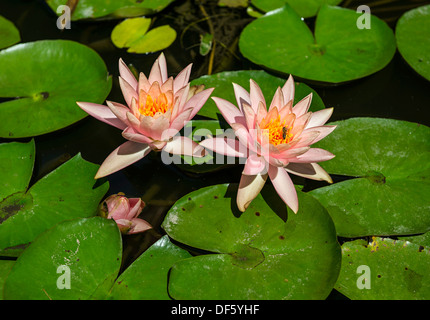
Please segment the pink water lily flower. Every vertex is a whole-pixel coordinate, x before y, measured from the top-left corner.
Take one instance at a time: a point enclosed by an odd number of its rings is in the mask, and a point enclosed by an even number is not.
[[[148,78],[144,73],[140,73],[138,81],[123,61],[119,59],[119,82],[127,106],[115,102],[107,101],[107,106],[84,102],[77,102],[80,108],[97,119],[123,130],[122,135],[128,140],[111,153],[103,163],[96,174],[96,178],[103,177],[119,170],[143,158],[152,150],[159,151],[163,150],[173,154],[180,154],[199,157],[204,155],[204,149],[190,138],[177,135],[187,122],[194,117],[212,93],[213,88],[204,90],[200,87],[190,87],[189,80],[191,69],[191,63],[174,78],[168,76],[165,57],[162,53],[153,65]]]
[[[330,160],[335,156],[328,151],[318,148],[310,148],[310,145],[320,140],[332,132],[336,126],[323,126],[333,113],[333,108],[328,108],[315,112],[308,112],[312,98],[312,93],[293,106],[295,87],[293,78],[290,76],[283,87],[277,89],[268,109],[262,92],[259,86],[251,78],[249,94],[241,85],[233,84],[236,98],[239,108],[224,99],[213,97],[222,115],[230,125],[239,141],[229,137],[204,139],[200,144],[206,148],[227,156],[247,158],[240,182],[237,197],[237,206],[243,213],[254,198],[259,194],[269,176],[275,189],[284,202],[296,213],[299,207],[296,190],[288,173],[316,180],[324,180],[332,184],[330,176],[316,162]]]
[[[103,201],[100,207],[100,216],[109,219],[115,220],[122,234],[133,234],[147,231],[153,227],[145,220],[137,218],[146,204],[139,198],[128,198],[122,193],[118,193],[110,196]]]

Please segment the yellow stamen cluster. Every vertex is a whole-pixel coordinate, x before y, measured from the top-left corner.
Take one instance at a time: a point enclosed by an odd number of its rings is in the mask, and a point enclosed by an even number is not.
[[[172,108],[172,106],[168,104],[167,98],[166,98],[165,94],[161,93],[154,101],[150,94],[147,95],[145,105],[141,104],[139,107],[139,111],[142,115],[146,116],[150,116],[152,117],[157,113],[161,114],[165,114],[168,110]]]
[[[272,144],[276,146],[282,144],[290,142],[292,137],[291,131],[293,126],[287,126],[285,120],[281,123],[279,115],[276,119],[272,119],[262,128],[264,134],[268,137],[268,141]]]

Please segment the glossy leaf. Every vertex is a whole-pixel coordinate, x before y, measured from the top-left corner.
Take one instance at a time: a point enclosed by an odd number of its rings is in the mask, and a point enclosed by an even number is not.
[[[408,64],[418,73],[428,80],[430,80],[430,5],[419,7],[404,13],[398,21],[396,27],[396,38],[399,51]]]
[[[117,0],[113,1],[97,0],[72,0],[74,1],[66,0],[46,0],[47,3],[55,13],[56,11],[58,15],[62,15],[62,11],[58,12],[57,9],[60,5],[67,5],[71,7],[71,20],[110,18],[118,18],[142,16],[156,13],[160,11],[170,4],[174,0],[146,0],[142,1],[128,0]]]
[[[29,188],[22,183],[20,185],[21,189],[5,197],[0,203],[0,251],[12,247],[24,245],[32,241],[41,233],[61,221],[81,217],[89,217],[96,214],[98,205],[108,188],[108,183],[100,183],[93,179],[99,165],[86,162],[79,154],[74,157],[38,181]],[[30,142],[28,149],[24,156],[28,158],[34,154],[34,146]],[[28,183],[32,171],[28,169],[22,175],[22,179]],[[0,151],[5,152],[14,148],[6,148],[1,144]],[[10,153],[10,158],[15,159],[19,154]],[[12,147],[16,147],[16,143],[11,143]],[[32,160],[27,160],[28,167]],[[21,163],[17,162],[16,165],[21,167]]]
[[[115,283],[110,292],[109,299],[122,300],[166,300],[170,299],[167,289],[168,278],[168,274],[171,267],[177,261],[191,257],[187,251],[182,249],[171,243],[168,237],[164,236],[155,243],[140,256],[116,279]]]
[[[41,300],[45,299],[60,300],[71,300],[95,298],[100,298],[106,295],[117,275],[121,264],[122,246],[121,236],[115,221],[97,217],[78,219],[62,222],[40,235],[23,253],[18,259],[7,279],[4,288],[4,298],[18,300]]]
[[[114,27],[111,34],[111,39],[115,46],[119,48],[129,47],[131,43],[135,41],[144,36],[147,32],[149,28],[151,23],[151,18],[139,17],[137,18],[130,18],[123,21]]]
[[[288,4],[302,17],[306,18],[315,16],[322,5],[326,4],[333,5],[338,5],[343,0],[252,0],[252,4],[261,10],[266,12],[271,11],[284,6]]]
[[[76,101],[83,101],[97,103],[102,103],[110,91],[112,81],[108,74],[105,63],[95,51],[79,43],[66,40],[44,40],[19,44],[4,50],[0,51],[0,97],[12,99],[1,104],[0,115],[2,122],[0,129],[0,137],[10,138],[29,137],[54,131],[70,125],[84,118],[87,114],[76,105]]]
[[[254,199],[246,211],[241,214],[236,207],[237,185],[228,185],[224,184],[202,188],[187,195],[177,201],[169,211],[162,225],[167,234],[175,240],[192,247],[212,252],[213,254],[201,255],[175,263],[171,271],[169,285],[169,292],[173,299],[325,299],[330,292],[338,274],[340,258],[340,252],[332,221],[324,208],[313,198],[299,191],[300,209],[297,216],[289,210],[270,185],[266,185],[261,194]]]
[[[168,25],[164,25],[152,29],[143,36],[136,40],[130,43],[129,48],[127,51],[133,53],[150,53],[159,51],[164,49],[168,47],[173,43],[176,38],[176,31]]]
[[[428,270],[430,267],[430,249],[405,241],[394,240],[387,238],[378,238],[374,237],[370,243],[365,243],[361,240],[346,243],[342,245],[342,268],[338,279],[335,288],[350,299],[359,300],[417,300],[421,299],[428,300],[430,297],[430,277]],[[365,283],[368,288],[364,287]]]
[[[0,15],[0,49],[8,47],[17,43],[21,41],[21,39],[19,31],[12,22]]]
[[[12,260],[0,260],[0,300],[3,300],[3,289],[5,281],[11,270],[16,261]]]
[[[430,230],[430,208],[428,200],[430,189],[430,128],[423,125],[404,121],[373,118],[353,118],[348,120],[331,123],[339,125],[332,134],[319,142],[315,146],[328,150],[337,156],[333,159],[321,164],[329,173],[357,177],[325,187],[316,189],[310,192],[327,208],[335,223],[338,235],[346,237],[359,237],[369,235],[403,235],[423,233]]]
[[[282,87],[285,83],[287,79],[278,78],[260,70],[255,71],[242,70],[244,71],[230,71],[222,72],[212,75],[206,75],[192,81],[190,85],[198,85],[203,84],[207,88],[215,88],[212,94],[213,97],[219,97],[227,100],[236,105],[236,101],[232,83],[235,83],[240,85],[249,92],[250,79],[253,79],[260,87],[265,97],[267,106],[269,105],[278,87]],[[305,84],[296,82],[295,85],[295,92],[294,103],[296,103],[309,94],[313,92],[313,97],[310,111],[315,111],[325,108],[321,99],[315,91]],[[198,114],[213,119],[223,119],[216,105],[212,99],[208,99],[206,103],[200,110]]]
[[[325,5],[321,7],[316,20],[314,35],[302,19],[290,6],[286,6],[280,9],[272,11],[248,24],[242,32],[240,37],[239,46],[242,53],[245,57],[255,63],[267,68],[306,79],[329,83],[340,83],[364,77],[374,73],[385,67],[391,60],[396,50],[395,38],[391,29],[381,20],[374,16],[369,16],[370,28],[359,29],[357,25],[362,15],[352,10]]]

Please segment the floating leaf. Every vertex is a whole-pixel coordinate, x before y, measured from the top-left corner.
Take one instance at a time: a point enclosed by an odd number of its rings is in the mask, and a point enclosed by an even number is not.
[[[3,300],[3,289],[5,281],[10,272],[11,269],[15,263],[15,261],[13,260],[0,260],[0,300]]]
[[[430,276],[428,271],[430,267],[430,254],[429,249],[406,241],[393,240],[388,238],[376,238],[376,236],[370,244],[364,243],[360,240],[346,243],[342,245],[342,268],[338,279],[335,288],[350,299],[371,300],[412,300],[423,299],[428,300],[430,297]],[[369,288],[363,287],[365,283]],[[357,269],[361,266],[365,268]]]
[[[264,67],[306,79],[330,83],[340,83],[364,77],[374,73],[385,67],[391,60],[396,50],[395,38],[391,29],[381,20],[374,16],[369,16],[371,29],[358,29],[357,20],[360,16],[356,11],[326,5],[322,6],[318,14],[315,25],[315,34],[314,36],[306,24],[288,4],[281,9],[272,11],[248,24],[242,32],[240,37],[239,46],[242,53],[249,60]]]
[[[399,51],[408,64],[418,73],[428,80],[430,80],[430,5],[427,5],[413,9],[403,14],[398,21],[396,27],[396,38]]]
[[[74,157],[38,181],[27,190],[28,184],[31,176],[34,158],[34,141],[24,144],[15,142],[11,143],[0,144],[0,167],[9,169],[2,177],[12,176],[19,174],[20,178],[15,180],[11,179],[3,192],[0,204],[0,251],[11,247],[24,245],[32,241],[41,233],[61,221],[81,217],[95,216],[98,205],[108,188],[108,183],[98,185],[94,179],[98,166],[83,160],[79,154]]]
[[[142,300],[146,299],[155,300],[165,300],[170,299],[167,289],[168,277],[169,270],[173,264],[179,260],[191,257],[188,252],[172,244],[167,236],[164,236],[155,243],[139,257],[119,276],[110,292],[109,298],[119,300]]]
[[[8,47],[21,41],[20,35],[19,31],[12,22],[0,15],[0,49]]]
[[[149,53],[159,51],[164,49],[168,47],[173,43],[176,38],[176,31],[168,25],[164,25],[150,30],[150,31],[140,38],[131,43],[129,49],[126,51],[133,53]]]
[[[202,35],[201,36],[199,51],[200,55],[205,56],[209,53],[212,47],[213,37],[213,35],[209,33],[204,33],[206,34]]]
[[[270,185],[266,185],[261,193],[251,203],[244,213],[238,212],[236,204],[237,185],[224,184],[202,188],[187,195],[177,201],[169,211],[162,225],[167,234],[175,240],[189,246],[213,252],[213,254],[201,255],[174,263],[171,271],[169,285],[169,292],[173,299],[325,299],[330,292],[337,277],[340,266],[340,251],[332,221],[324,208],[313,197],[298,191],[300,206],[298,214],[292,213]]]
[[[348,120],[331,123],[339,125],[332,134],[319,142],[315,146],[328,150],[337,156],[333,159],[320,164],[330,173],[358,177],[325,187],[316,189],[310,192],[327,208],[335,223],[338,235],[346,237],[358,237],[370,235],[403,235],[423,233],[430,230],[430,204],[428,197],[430,190],[430,128],[419,124],[398,120],[371,118],[353,118]]]
[[[115,221],[96,217],[61,222],[39,236],[22,254],[16,262],[4,285],[4,298],[16,300],[39,300],[43,299],[64,300],[70,300],[96,298],[100,298],[106,295],[117,275],[121,264],[122,246],[121,236]]]
[[[237,104],[232,83],[239,84],[249,92],[249,82],[251,78],[258,83],[266,99],[266,104],[270,105],[270,103],[278,87],[282,87],[285,83],[287,79],[277,78],[263,71],[250,71],[244,70],[242,71],[230,71],[222,72],[212,75],[206,75],[192,81],[190,85],[197,85],[204,84],[206,88],[215,88],[212,96],[220,97],[229,101],[235,105]],[[311,103],[310,111],[316,111],[324,108],[324,105],[321,99],[316,92],[305,84],[296,82],[294,103],[296,103],[312,92],[313,94],[312,105]],[[222,116],[213,100],[209,99],[201,109],[198,114],[212,119],[222,119]]]
[[[72,20],[106,18],[120,18],[142,16],[156,13],[162,10],[170,4],[174,0],[117,0],[113,1],[99,0],[79,0],[73,10],[71,17]],[[63,13],[56,10],[61,5],[68,5],[70,0],[46,0],[47,3],[53,11],[60,15]]]
[[[315,16],[322,5],[326,4],[333,5],[338,5],[343,0],[252,0],[252,4],[261,10],[266,12],[274,10],[282,7],[288,4],[302,17],[306,18]]]
[[[84,118],[87,114],[76,105],[76,101],[86,101],[96,103],[102,103],[110,91],[112,80],[108,75],[105,63],[95,51],[79,43],[65,40],[45,40],[19,44],[4,50],[0,51],[0,97],[12,99],[0,104],[0,116],[2,123],[0,130],[0,137],[13,138],[34,136],[54,131],[70,125]]]
[[[151,18],[139,17],[137,18],[130,18],[123,21],[114,27],[111,34],[111,39],[115,46],[119,48],[130,47],[130,44],[142,37],[146,34],[149,28],[151,23]]]

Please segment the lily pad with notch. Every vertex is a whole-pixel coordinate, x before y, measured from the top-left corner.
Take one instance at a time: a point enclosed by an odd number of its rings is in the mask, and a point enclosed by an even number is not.
[[[21,39],[19,31],[12,22],[0,15],[0,49],[2,49],[8,47],[17,43],[21,41]]]
[[[27,244],[34,240],[39,234],[61,221],[81,217],[88,217],[96,215],[99,202],[105,194],[109,186],[108,182],[96,182],[94,176],[99,166],[86,161],[79,154],[74,157],[41,179],[31,186],[29,184],[33,168],[35,147],[33,140],[27,143],[21,143],[15,142],[0,144],[0,168],[5,169],[0,176],[8,181],[1,190],[0,215],[0,255],[10,255],[15,256],[20,254]]]
[[[102,103],[111,90],[112,80],[101,57],[91,48],[73,41],[65,40],[43,40],[35,42],[22,43],[0,51],[0,97],[11,99],[1,103],[0,116],[2,123],[0,130],[0,137],[7,138],[18,138],[35,136],[58,130],[68,126],[84,118],[88,115],[76,105],[76,101],[86,101],[96,103]]]
[[[297,13],[299,15],[304,18],[307,18],[315,16],[322,5],[326,4],[333,5],[338,5],[343,0],[251,0],[252,4],[264,12],[268,12],[276,9],[281,8],[287,4],[291,6]]]
[[[298,190],[300,209],[296,215],[286,207],[271,185],[266,185],[261,193],[251,203],[244,213],[239,212],[236,205],[237,184],[222,184],[203,188],[190,193],[177,201],[169,211],[162,225],[169,236],[180,243],[209,252],[177,262],[173,265],[170,275],[169,294],[175,299],[323,299],[328,296],[336,280],[340,267],[340,249],[332,220],[325,209],[312,197]]]
[[[370,29],[361,29],[357,27],[357,20],[361,14],[351,10],[333,6],[323,5],[317,15],[314,34],[296,12],[287,4],[283,8],[272,11],[248,24],[241,33],[239,44],[240,50],[245,57],[255,63],[269,69],[298,77],[323,83],[337,84],[361,78],[372,74],[384,68],[392,59],[396,50],[396,45],[393,32],[385,22],[370,14]]]
[[[320,165],[330,173],[352,177],[351,179],[313,190],[309,192],[325,206],[332,217],[339,236],[348,237],[359,237],[373,235],[385,236],[392,235],[407,235],[423,233],[430,230],[430,203],[428,197],[430,190],[430,128],[420,124],[397,120],[377,118],[352,118],[347,120],[330,123],[339,125],[332,134],[318,142],[315,146],[328,150],[337,156],[333,159]]]

